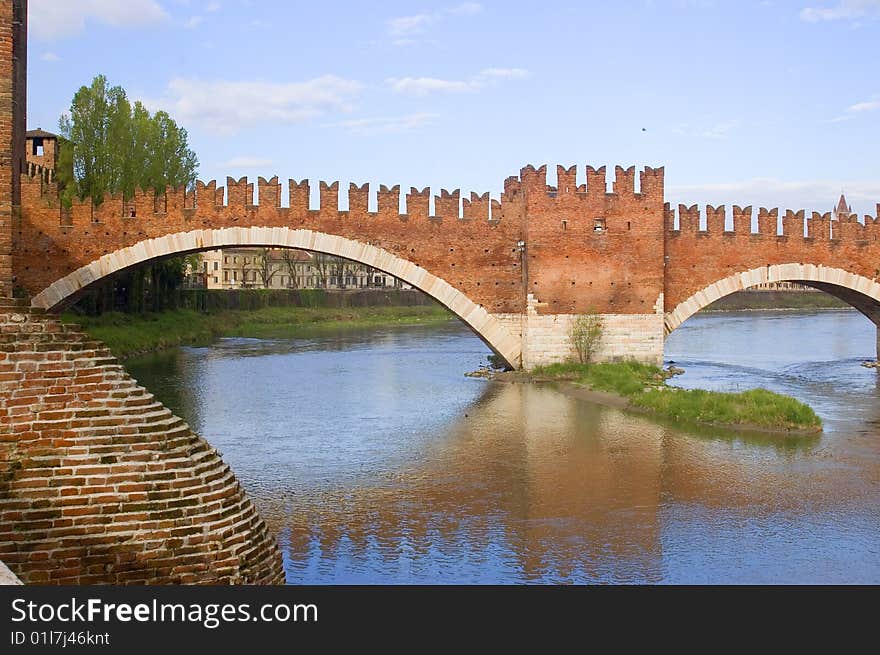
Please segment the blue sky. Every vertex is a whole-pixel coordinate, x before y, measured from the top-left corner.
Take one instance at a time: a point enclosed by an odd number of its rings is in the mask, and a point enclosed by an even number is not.
[[[500,192],[504,179],[528,163],[548,163],[553,184],[556,163],[584,165],[666,165],[667,199],[675,203],[747,204],[829,210],[842,189],[858,213],[873,213],[880,196],[880,81],[877,46],[880,36],[880,0],[808,0],[766,1],[654,0],[607,2],[432,2],[273,2],[269,0],[30,0],[28,126],[54,130],[76,89],[100,72],[154,109],[164,108],[185,128],[200,159],[201,179],[278,174],[280,178],[340,180],[345,191],[349,181],[409,186]]]

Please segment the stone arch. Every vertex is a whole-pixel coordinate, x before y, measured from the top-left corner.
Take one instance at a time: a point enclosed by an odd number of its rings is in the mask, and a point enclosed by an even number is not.
[[[667,335],[698,311],[724,296],[767,282],[795,282],[824,291],[848,303],[880,327],[880,283],[860,275],[838,268],[811,264],[789,263],[766,266],[731,275],[711,284],[677,305],[671,312],[666,313],[664,322]]]
[[[475,332],[510,368],[519,368],[521,364],[521,339],[506,328],[499,320],[447,282],[424,269],[383,249],[350,239],[307,229],[295,229],[284,227],[233,227],[227,228],[194,230],[146,240],[103,256],[58,280],[32,298],[32,307],[51,311],[70,301],[88,286],[109,275],[152,260],[195,252],[230,247],[285,247],[324,253],[363,263],[393,276],[429,295],[450,310]]]

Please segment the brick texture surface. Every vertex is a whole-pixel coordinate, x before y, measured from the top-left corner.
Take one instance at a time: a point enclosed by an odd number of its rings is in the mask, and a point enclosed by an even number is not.
[[[106,348],[69,326],[19,307],[0,307],[0,559],[27,584],[150,583],[282,583],[281,556],[271,535],[220,455],[125,373]]]

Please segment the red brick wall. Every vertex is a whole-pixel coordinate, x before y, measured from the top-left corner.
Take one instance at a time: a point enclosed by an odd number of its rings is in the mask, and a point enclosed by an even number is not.
[[[22,224],[15,234],[14,265],[19,282],[32,296],[70,272],[107,254],[146,239],[183,231],[239,226],[282,226],[311,229],[376,245],[420,266],[450,283],[490,312],[519,312],[524,307],[517,241],[522,238],[521,222],[501,217],[514,209],[493,202],[493,220],[489,220],[490,201],[487,194],[462,200],[462,217],[459,217],[459,192],[442,191],[436,198],[436,215],[429,216],[429,189],[407,193],[407,214],[399,214],[399,187],[379,188],[377,212],[367,212],[367,186],[349,188],[349,211],[338,210],[338,183],[320,183],[320,208],[309,210],[309,184],[291,181],[287,207],[281,208],[281,187],[276,178],[258,180],[259,204],[254,204],[254,185],[243,178],[239,181],[227,178],[228,200],[214,182],[197,184],[196,194],[185,194],[182,188],[154,198],[153,191],[141,193],[129,202],[109,196],[96,208],[89,199],[64,210],[59,202],[56,185],[38,176],[22,178]]]
[[[58,143],[57,139],[49,138],[43,138],[43,155],[38,155],[34,154],[34,138],[25,138],[25,161],[29,164],[54,171],[56,168],[56,150]]]
[[[755,213],[751,207],[742,208],[735,206],[729,215],[724,207],[706,206],[706,230],[700,230],[700,209],[695,205],[691,207],[679,206],[680,229],[673,230],[674,211],[667,209],[667,237],[666,310],[671,311],[681,302],[713,283],[734,274],[769,265],[792,263],[815,264],[838,268],[872,279],[880,277],[880,217],[866,217],[864,226],[854,216],[848,221],[834,221],[834,238],[829,238],[830,214],[812,214],[808,218],[803,210],[781,212],[761,208]],[[757,233],[751,233],[752,216],[757,218]],[[803,236],[805,217],[809,228],[808,238]],[[725,231],[725,223],[731,218],[732,231]],[[776,234],[781,226],[782,234]]]
[[[21,169],[24,153],[24,131],[26,92],[26,25],[27,5],[26,0],[0,0],[0,297],[12,297],[13,273],[12,251],[13,245],[13,224],[19,199],[18,173]]]
[[[673,229],[674,212],[663,205],[663,168],[641,171],[639,193],[634,190],[635,170],[617,167],[612,193],[605,193],[605,169],[587,168],[587,184],[576,185],[575,170],[558,167],[556,187],[546,184],[546,168],[527,167],[506,182],[500,203],[476,194],[460,201],[458,192],[441,191],[430,214],[430,189],[412,190],[406,197],[407,214],[399,214],[399,187],[379,189],[377,212],[368,212],[368,187],[349,186],[349,211],[338,211],[338,183],[320,183],[320,208],[309,209],[309,183],[290,181],[289,208],[281,208],[282,189],[276,178],[258,181],[260,204],[254,204],[254,185],[246,180],[227,180],[228,201],[214,183],[198,183],[196,195],[174,190],[155,199],[148,191],[127,202],[109,195],[97,209],[89,200],[64,210],[58,201],[56,185],[41,176],[21,178],[22,220],[14,235],[14,269],[20,285],[34,295],[59,278],[104,255],[148,238],[195,229],[237,226],[274,226],[303,227],[374,244],[429,270],[493,313],[524,312],[527,292],[536,296],[542,314],[581,313],[591,308],[606,314],[651,314],[662,292],[667,312],[694,293],[731,274],[773,264],[796,262],[833,266],[873,279],[878,277],[878,219],[835,221],[834,239],[828,239],[829,215],[806,217],[811,235],[803,238],[804,212],[759,209],[756,215],[757,233],[751,233],[752,208],[707,208],[704,229],[700,229],[700,208],[680,206],[680,229]],[[525,241],[527,253],[518,252],[518,241]]]
[[[6,306],[0,306],[0,559],[26,583],[79,584],[102,583],[282,583],[281,556],[271,535],[220,455],[125,373],[104,346],[52,318]]]
[[[601,313],[632,314],[652,313],[663,289],[663,169],[646,169],[641,174],[640,193],[634,191],[635,169],[617,167],[612,193],[606,193],[605,166],[597,170],[587,166],[586,185],[576,185],[575,166],[567,170],[557,165],[557,186],[546,185],[546,166],[537,170],[527,166],[521,173],[521,181],[508,180],[506,193],[523,195],[525,199],[528,289],[539,301],[538,313],[559,314],[583,313],[592,308]]]

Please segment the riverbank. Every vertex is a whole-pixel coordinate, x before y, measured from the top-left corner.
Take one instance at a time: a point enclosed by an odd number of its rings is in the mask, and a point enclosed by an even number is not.
[[[729,295],[716,300],[701,311],[744,311],[767,310],[794,310],[847,309],[852,307],[848,304],[826,293],[815,291],[754,291],[744,290]]]
[[[520,371],[494,374],[495,380],[543,383],[552,382],[560,384],[563,391],[576,397],[621,409],[626,409],[683,422],[737,429],[804,434],[813,434],[822,430],[821,420],[810,407],[793,398],[762,389],[731,393],[683,389],[664,384],[672,374],[657,367],[631,362],[593,364],[588,366],[578,364],[555,364],[537,368],[528,373]]]
[[[206,313],[188,309],[182,309],[152,314],[127,314],[114,312],[95,316],[63,314],[62,321],[79,325],[90,336],[105,343],[118,358],[123,359],[182,345],[206,345],[221,337],[274,338],[294,338],[322,332],[370,327],[442,323],[454,318],[449,311],[438,305],[348,307],[269,307],[247,310],[227,310]]]

